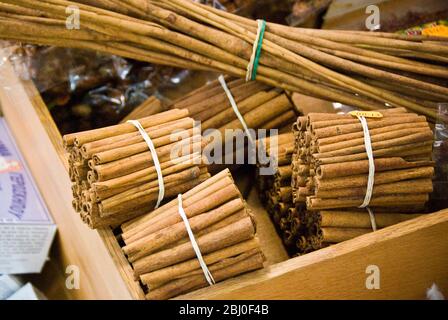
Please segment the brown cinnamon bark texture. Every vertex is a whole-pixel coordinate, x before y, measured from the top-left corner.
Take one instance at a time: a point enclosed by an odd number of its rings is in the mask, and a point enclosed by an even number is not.
[[[226,169],[186,192],[182,196],[182,205],[197,244],[204,260],[215,281],[221,281],[231,277],[263,267],[264,258],[257,238],[254,220],[231,176],[230,171]],[[141,280],[148,290],[147,299],[167,299],[208,285],[188,234],[186,226],[179,213],[178,200],[175,199],[152,212],[122,224],[121,238],[125,243],[122,250],[133,267],[135,278]]]
[[[73,183],[73,207],[80,215],[83,221],[93,228],[119,224],[153,210],[159,196],[159,183],[153,156],[142,136],[131,123],[123,123],[114,126],[67,135],[63,138],[65,147],[69,153],[70,177]],[[193,130],[194,119],[188,117],[188,111],[174,109],[142,118],[138,120],[154,144],[165,186],[165,199],[169,199],[192,188],[210,177],[200,155],[196,150],[203,144],[200,134],[194,137]],[[171,133],[176,130],[182,130],[189,134],[190,138],[185,139],[181,142],[172,142]],[[191,153],[173,157],[172,150],[181,146]]]
[[[216,71],[244,78],[257,32],[257,22],[192,1],[168,0],[83,1],[83,3],[61,0],[32,1],[24,0],[0,0],[0,34],[3,39],[77,48],[90,49],[148,62],[192,69]],[[354,106],[366,110],[383,109],[385,103],[424,115],[434,122],[436,116],[435,103],[443,101],[448,94],[447,84],[448,72],[439,62],[447,62],[448,51],[442,37],[401,35],[365,32],[342,33],[332,31],[295,28],[268,23],[264,37],[257,76],[258,81],[268,85]],[[83,28],[72,33],[65,25],[66,8],[71,5],[79,7]]]
[[[373,231],[371,217],[366,209],[359,209],[366,197],[369,172],[369,163],[365,145],[365,139],[361,122],[352,115],[317,113],[313,113],[299,118],[293,127],[295,145],[292,160],[291,194],[295,208],[282,218],[282,226],[288,230],[286,240],[302,249],[315,247],[320,248],[326,243],[338,243]],[[423,213],[425,205],[433,189],[434,163],[432,157],[433,132],[425,118],[401,108],[378,110],[383,116],[379,118],[366,118],[369,130],[375,169],[374,182],[369,205],[378,228],[383,228],[418,216],[415,212]],[[293,232],[299,230],[297,234]]]
[[[301,222],[293,224],[297,217],[289,212],[295,209],[293,204],[291,183],[292,171],[292,167],[291,162],[294,149],[294,135],[290,132],[279,135],[275,140],[278,142],[278,156],[277,158],[278,166],[274,175],[264,175],[260,174],[260,168],[269,164],[258,163],[257,178],[256,178],[258,194],[263,205],[267,211],[290,255],[294,255],[299,251],[295,244],[294,238],[298,235],[301,230]],[[269,136],[268,138],[257,140],[258,145],[263,145],[269,152],[272,140]]]

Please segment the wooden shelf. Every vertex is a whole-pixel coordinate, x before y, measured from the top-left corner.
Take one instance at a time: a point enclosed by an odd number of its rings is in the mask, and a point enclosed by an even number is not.
[[[425,297],[426,289],[436,282],[443,292],[448,292],[448,243],[446,236],[448,232],[448,210],[415,219],[293,259],[288,259],[279,239],[272,225],[253,192],[247,201],[256,215],[261,243],[267,258],[267,267],[262,270],[256,271],[180,297],[191,299],[421,299]],[[20,81],[9,65],[3,65],[0,72],[0,101],[3,111],[41,192],[58,226],[57,262],[62,266],[77,265],[81,271],[81,289],[67,292],[69,297],[79,299],[144,299],[143,291],[133,278],[132,271],[110,229],[106,228],[94,231],[87,228],[72,209],[70,183],[67,173],[67,164],[59,133],[45,105],[32,83]],[[377,265],[381,272],[381,290],[366,290],[366,268],[370,265]]]

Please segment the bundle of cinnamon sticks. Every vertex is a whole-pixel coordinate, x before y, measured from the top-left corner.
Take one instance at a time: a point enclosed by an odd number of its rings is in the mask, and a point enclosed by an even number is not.
[[[324,242],[338,242],[373,230],[364,228],[371,219],[365,208],[361,213],[351,211],[362,205],[366,195],[369,170],[369,164],[362,125],[357,118],[349,115],[311,113],[307,116],[299,117],[293,128],[296,141],[292,164],[292,195],[294,204],[299,207],[307,206],[302,219],[312,224],[306,228],[308,232],[305,238],[318,237]],[[433,134],[425,117],[412,113],[408,113],[402,108],[381,110],[382,118],[367,118],[372,145],[375,168],[374,185],[369,206],[378,218],[378,229],[414,216],[404,216],[396,213],[422,212],[432,190],[432,179],[434,172],[434,163],[431,159],[432,155]]]
[[[222,158],[218,163],[223,163],[224,159],[234,159],[233,164],[227,163],[224,167],[235,169],[239,167],[236,163],[236,154],[244,155],[247,151],[246,145],[235,144],[232,149],[222,144],[232,138],[239,132],[244,133],[243,126],[233,109],[226,93],[218,80],[215,80],[193,91],[170,104],[166,109],[177,109],[188,110],[190,116],[199,122],[206,143],[214,144],[215,148],[222,148]],[[287,94],[282,90],[273,88],[258,82],[251,82],[247,83],[243,80],[228,76],[224,78],[242,116],[249,129],[277,129],[281,132],[290,131],[291,125],[296,119],[295,109]],[[126,119],[133,116],[147,116],[153,114],[154,110],[163,109],[163,104],[158,100],[152,98],[135,109]],[[218,172],[223,169],[223,165],[210,161],[208,168],[210,172]],[[217,133],[221,139],[217,139]],[[225,130],[232,130],[231,132]]]
[[[219,282],[231,277],[263,267],[264,258],[256,234],[255,222],[231,176],[230,171],[226,169],[186,192],[182,196],[182,205],[205,263],[215,282]],[[123,250],[134,270],[135,277],[141,281],[148,289],[146,297],[152,300],[168,299],[209,285],[194,250],[178,208],[179,203],[176,199],[150,213],[125,223],[121,226],[122,232],[121,237],[124,243]]]
[[[73,207],[80,215],[83,221],[93,228],[119,224],[137,216],[152,211],[157,202],[159,195],[159,184],[157,171],[153,157],[146,142],[135,126],[129,123],[124,123],[112,126],[63,136],[64,145],[69,153],[69,171],[70,177],[73,182]],[[200,134],[193,130],[194,120],[188,117],[188,111],[174,109],[159,114],[140,119],[139,122],[153,142],[160,165],[165,187],[165,198],[170,198],[195,186],[209,177],[206,167],[202,165],[201,154],[202,139]],[[173,141],[172,132],[176,130],[181,130],[189,136],[180,141]]]
[[[259,82],[246,82],[243,80],[228,76],[224,78],[241,114],[249,128],[254,129],[264,128],[265,129],[276,129],[281,128],[292,123],[296,118],[293,106],[285,92],[279,89],[275,89]],[[183,109],[187,109],[191,117],[198,121],[201,121],[202,130],[212,129],[216,129],[220,131],[223,138],[226,129],[242,129],[243,127],[236,115],[224,90],[217,79],[183,97],[172,104],[170,108]]]
[[[0,36],[4,39],[48,45],[90,49],[148,62],[190,69],[214,71],[245,78],[257,36],[258,22],[188,0],[84,0],[80,1],[50,0],[33,1],[25,0],[0,0]],[[364,110],[384,109],[386,103],[394,107],[404,107],[411,111],[427,116],[431,121],[435,121],[437,115],[436,108],[438,102],[443,102],[448,94],[448,70],[443,66],[448,60],[448,48],[443,37],[419,36],[371,32],[318,30],[302,28],[293,28],[267,22],[256,80],[275,87],[357,107]],[[66,28],[67,8],[78,7],[82,27],[71,31]]]

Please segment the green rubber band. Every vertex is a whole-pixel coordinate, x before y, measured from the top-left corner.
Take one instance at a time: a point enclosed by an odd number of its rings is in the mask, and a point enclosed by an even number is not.
[[[255,80],[257,75],[257,71],[261,54],[263,40],[266,27],[266,21],[264,20],[262,20],[262,26],[260,32],[260,37],[257,46],[256,54],[254,62],[254,64],[252,72],[251,80]]]

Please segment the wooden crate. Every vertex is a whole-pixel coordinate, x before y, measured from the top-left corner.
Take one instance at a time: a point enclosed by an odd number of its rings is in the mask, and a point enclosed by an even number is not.
[[[234,278],[180,297],[181,299],[423,299],[428,288],[435,282],[446,295],[448,291],[448,210],[425,216],[389,227],[297,258],[288,259],[266,213],[258,205],[254,194],[249,201],[255,212],[262,246],[267,258],[267,268]],[[10,65],[3,65],[0,69],[0,105],[46,202],[58,226],[58,242],[59,254],[57,258],[62,266],[78,265],[81,272],[81,289],[68,292],[72,298],[93,299],[144,299],[143,291],[137,282],[133,280],[132,270],[124,256],[111,230],[107,228],[93,231],[83,224],[71,206],[71,192],[66,160],[61,143],[61,137],[46,107],[33,84],[19,80]],[[366,289],[366,269],[370,264],[380,267],[380,289]]]

